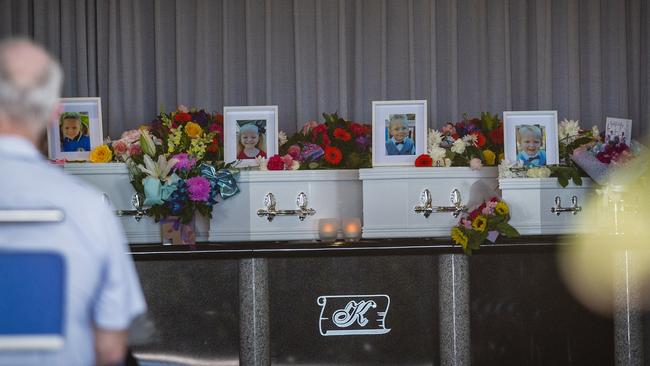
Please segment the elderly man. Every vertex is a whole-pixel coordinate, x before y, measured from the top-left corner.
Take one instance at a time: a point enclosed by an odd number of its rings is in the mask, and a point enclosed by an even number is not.
[[[27,40],[18,39],[0,42],[0,170],[4,176],[0,180],[0,209],[39,209],[53,207],[63,210],[65,218],[64,222],[37,225],[0,224],[0,250],[12,250],[57,251],[64,258],[66,269],[64,347],[55,351],[0,351],[0,365],[66,365],[121,364],[124,359],[128,326],[134,318],[145,311],[146,307],[133,263],[126,253],[126,240],[114,215],[99,193],[66,175],[43,159],[36,148],[39,139],[48,124],[56,120],[62,76],[61,67],[42,48]]]

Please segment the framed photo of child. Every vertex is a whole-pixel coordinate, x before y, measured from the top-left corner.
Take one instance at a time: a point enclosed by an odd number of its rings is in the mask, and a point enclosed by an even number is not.
[[[224,108],[224,158],[226,162],[236,162],[234,166],[241,167],[257,166],[257,158],[261,157],[268,158],[276,154],[278,150],[277,138],[278,134],[278,106],[230,106]]]
[[[558,146],[558,132],[557,111],[507,111],[503,112],[504,130],[504,138],[505,144],[504,148],[505,158],[511,162],[520,161],[526,167],[534,167],[557,164],[559,159]]]
[[[426,152],[427,148],[427,100],[414,100],[412,101],[372,101],[372,119],[373,137],[372,146],[373,166],[413,165],[417,156]]]
[[[60,98],[60,113],[56,119],[52,121],[47,131],[48,137],[48,154],[50,159],[61,159],[71,161],[81,161],[88,160],[90,152],[94,147],[101,145],[103,139],[101,109],[101,100],[97,97],[86,97],[82,98]]]

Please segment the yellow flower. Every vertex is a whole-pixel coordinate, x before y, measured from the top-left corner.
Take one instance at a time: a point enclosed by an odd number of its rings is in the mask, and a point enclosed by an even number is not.
[[[185,132],[189,137],[193,139],[199,137],[203,132],[203,130],[199,124],[192,122],[188,122],[185,126],[184,128]]]
[[[112,153],[110,149],[107,145],[100,145],[93,149],[90,153],[90,161],[94,163],[106,163],[112,161]]]
[[[486,165],[492,166],[495,165],[496,156],[495,153],[490,150],[484,150],[482,153],[486,163]]]
[[[479,215],[473,220],[472,224],[472,228],[477,231],[482,232],[486,229],[487,225],[487,217],[483,215]]]
[[[451,233],[451,237],[454,242],[462,246],[464,250],[466,249],[468,242],[468,238],[462,230],[458,227],[453,227]]]
[[[505,158],[505,157],[504,153],[499,153],[498,160],[500,162],[504,160]]]
[[[506,203],[502,201],[499,201],[495,207],[494,211],[499,215],[506,215],[509,213],[509,209]]]

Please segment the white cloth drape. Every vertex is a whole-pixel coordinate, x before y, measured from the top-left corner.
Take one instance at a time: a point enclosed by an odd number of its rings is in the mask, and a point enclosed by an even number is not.
[[[154,117],[161,108],[170,110],[180,103],[219,111],[223,106],[279,104],[281,129],[292,132],[309,119],[319,119],[321,112],[337,112],[353,121],[371,121],[371,100],[428,99],[430,127],[460,119],[463,112],[475,115],[483,111],[556,109],[560,118],[580,119],[585,128],[597,123],[603,128],[605,116],[633,118],[635,137],[649,132],[650,80],[650,6],[646,0],[214,0],[34,0],[0,1],[0,35],[25,34],[46,45],[63,63],[66,74],[65,96],[101,96],[104,110],[105,131],[113,137]]]

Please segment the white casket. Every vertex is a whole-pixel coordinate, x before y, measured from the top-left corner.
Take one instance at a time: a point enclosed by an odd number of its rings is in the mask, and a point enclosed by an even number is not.
[[[497,183],[498,172],[496,167],[485,167],[476,171],[466,167],[433,168],[411,167],[385,167],[381,168],[362,169],[358,172],[363,183],[363,238],[424,237],[449,236],[452,227],[458,223],[461,212],[471,208],[494,196],[500,196]]]
[[[212,219],[210,223],[209,241],[249,241],[315,240],[319,238],[318,221],[322,218],[362,218],[362,191],[357,170],[300,170],[298,171],[242,171],[237,182],[240,193],[214,206]]]
[[[582,210],[594,193],[594,184],[591,179],[583,178],[582,186],[577,186],[570,182],[568,186],[564,188],[559,185],[556,178],[507,178],[498,180],[502,193],[503,200],[509,205],[511,218],[509,223],[523,235],[568,234],[573,234],[583,232],[585,228],[581,223]]]
[[[126,215],[118,217],[130,244],[149,243],[161,243],[160,224],[155,222],[153,218],[146,216],[137,221],[134,215],[132,201],[135,191],[131,184],[127,168],[124,163],[66,163],[64,167],[64,172],[74,176],[88,183],[107,195],[114,208],[118,211],[126,211]],[[199,215],[196,219],[196,241],[207,241],[209,221],[205,218]]]

